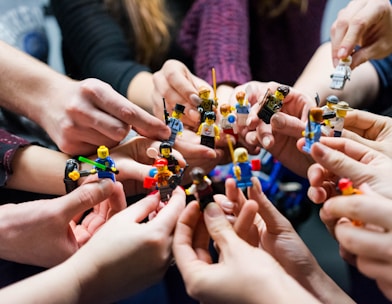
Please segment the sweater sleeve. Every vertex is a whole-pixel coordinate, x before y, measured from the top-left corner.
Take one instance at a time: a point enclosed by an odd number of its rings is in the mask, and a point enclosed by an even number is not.
[[[392,116],[392,109],[391,105],[392,97],[392,54],[387,57],[383,59],[379,60],[372,60],[370,61],[376,70],[379,78],[380,88],[378,97],[376,101],[369,110],[376,113],[380,113],[385,115]]]
[[[194,59],[195,65],[195,73],[201,78],[212,84],[211,68],[215,67],[217,82],[220,83],[224,82],[238,84],[244,83],[251,80],[251,73],[249,63],[249,28],[248,1],[238,0],[229,0],[225,1],[217,0],[196,0],[185,18],[178,38],[178,42],[185,52]]]
[[[76,78],[82,79],[92,77],[100,79],[108,83],[116,90],[125,96],[130,82],[136,74],[142,71],[149,71],[149,68],[136,62],[134,51],[129,47],[122,29],[106,10],[102,1],[96,0],[51,0],[51,5],[60,27],[63,39],[63,52],[68,54],[68,60],[74,64],[79,74]]]
[[[21,147],[28,145],[29,143],[27,140],[11,134],[0,128],[0,187],[3,187],[6,183],[8,176],[12,174],[12,168],[11,164],[16,151]]]

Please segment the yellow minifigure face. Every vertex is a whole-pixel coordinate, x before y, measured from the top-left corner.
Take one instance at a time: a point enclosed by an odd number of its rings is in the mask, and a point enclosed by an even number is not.
[[[182,113],[177,111],[173,111],[172,113],[172,117],[176,119],[181,119],[182,115]]]
[[[221,113],[223,117],[224,117],[228,116],[230,112],[227,110],[221,110]]]
[[[214,122],[214,120],[210,118],[206,118],[205,121],[205,123],[209,124],[207,125],[212,125]]]
[[[99,158],[103,159],[109,156],[109,151],[107,147],[105,146],[100,146],[97,150],[97,154]]]
[[[168,148],[162,148],[161,151],[162,156],[166,157],[170,156],[170,149]]]
[[[280,100],[283,100],[284,98],[284,96],[281,92],[277,91],[276,91],[274,95]]]
[[[244,99],[242,98],[238,98],[240,99],[237,99],[238,104],[241,106],[243,106],[244,102]]]
[[[341,110],[337,109],[336,111],[336,115],[339,117],[342,117],[343,118],[347,116],[347,111],[345,110]]]

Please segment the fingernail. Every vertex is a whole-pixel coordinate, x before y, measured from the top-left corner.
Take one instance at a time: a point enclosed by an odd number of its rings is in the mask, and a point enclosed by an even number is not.
[[[222,214],[222,212],[218,205],[215,203],[209,203],[205,209],[204,213],[208,216],[213,218],[218,217]]]
[[[190,97],[191,101],[196,105],[199,105],[200,103],[200,99],[197,94],[191,94]]]
[[[225,208],[229,209],[233,209],[234,205],[234,203],[229,201],[226,201],[222,203],[222,207]]]
[[[340,58],[344,58],[346,55],[346,49],[344,48],[340,48],[337,54],[338,57]]]
[[[266,138],[265,136],[262,140],[262,144],[264,148],[268,148],[269,147],[271,142],[270,138],[266,136]]]

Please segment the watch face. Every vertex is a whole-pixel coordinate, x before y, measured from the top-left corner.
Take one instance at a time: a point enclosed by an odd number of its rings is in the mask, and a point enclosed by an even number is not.
[[[44,62],[47,62],[49,50],[49,45],[47,35],[45,28],[45,22],[43,14],[42,7],[38,5],[34,5],[25,0],[26,4],[11,4],[7,1],[3,1],[4,3],[0,4],[0,39],[26,53]],[[8,3],[6,7],[4,7],[6,2]]]

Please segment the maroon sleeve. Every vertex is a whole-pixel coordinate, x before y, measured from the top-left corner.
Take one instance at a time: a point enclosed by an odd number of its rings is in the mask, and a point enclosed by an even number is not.
[[[12,174],[12,170],[11,163],[17,149],[24,146],[28,145],[30,143],[24,139],[17,136],[13,135],[2,129],[0,129],[0,187],[3,187],[6,183],[8,176]]]
[[[184,20],[181,31],[178,38],[178,42],[185,52],[193,58],[195,63],[195,71],[196,75],[212,84],[211,68],[215,67],[217,83],[227,82],[237,84],[241,84],[251,80],[251,75],[249,63],[249,30],[248,1],[240,0],[196,0]]]

